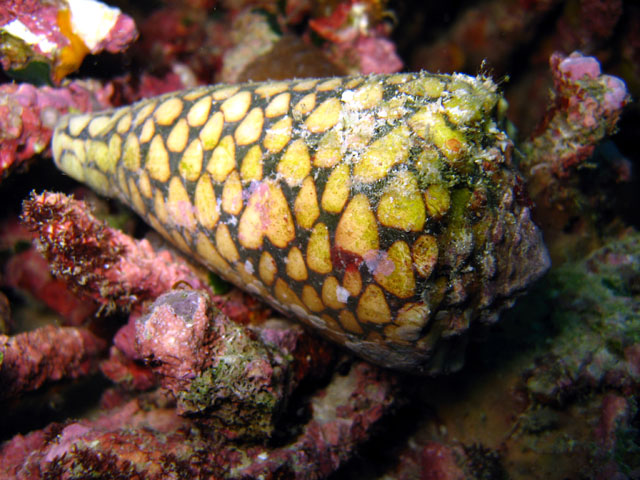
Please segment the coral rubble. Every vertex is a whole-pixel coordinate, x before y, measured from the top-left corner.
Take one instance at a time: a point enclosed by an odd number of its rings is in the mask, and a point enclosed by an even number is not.
[[[589,239],[593,239],[590,244],[597,242],[596,219],[606,214],[598,215],[593,201],[594,193],[584,186],[579,170],[584,169],[586,161],[592,158],[596,147],[604,138],[613,134],[624,106],[628,104],[630,99],[624,82],[617,77],[602,74],[597,59],[575,52],[566,57],[557,53],[551,56],[550,63],[554,81],[552,103],[536,132],[526,141],[521,144],[523,156],[519,166],[528,183],[528,191],[536,205],[535,217],[547,232],[547,241],[554,245],[561,245],[564,250],[576,249],[573,255],[588,253],[576,247],[576,241],[584,243]],[[567,246],[557,240],[565,236],[569,225],[576,218],[582,219],[581,238],[576,238]],[[552,248],[551,254],[558,261],[571,255]],[[630,169],[625,159],[617,161],[623,165],[613,168]],[[622,173],[621,182],[628,181],[628,174]]]
[[[0,335],[0,381],[2,388],[0,395],[1,400],[40,388],[47,381],[54,381],[66,378],[76,378],[96,371],[98,359],[105,349],[106,342],[84,329],[69,327],[56,327],[49,325],[33,331],[12,336]]]
[[[63,323],[68,326],[82,326],[96,311],[98,306],[71,291],[67,282],[51,275],[48,261],[42,255],[32,244],[33,236],[16,217],[8,217],[2,224],[0,228],[0,249],[6,252],[10,252],[10,256],[3,266],[1,280],[3,286],[26,292],[43,303],[63,318]]]
[[[176,397],[178,413],[192,418],[201,427],[232,440],[264,440],[272,437],[289,398],[297,384],[307,375],[321,376],[332,360],[331,350],[319,345],[315,348],[306,348],[305,342],[300,339],[301,331],[266,323],[256,332],[231,322],[222,312],[213,312],[206,292],[188,289],[170,291],[159,297],[150,308],[150,313],[136,320],[136,346],[140,356],[160,379],[160,384]],[[310,367],[300,368],[302,357]]]
[[[46,86],[36,87],[28,83],[0,85],[0,180],[9,174],[10,170],[15,167],[48,149],[53,128],[61,115],[73,111],[89,111],[107,108],[111,105],[108,100],[110,89],[94,81],[76,81],[63,88],[54,88]]]
[[[62,0],[54,2],[44,2],[36,0],[4,2],[0,11],[0,62],[5,71],[22,80],[36,80],[41,83],[58,82],[78,68],[87,54],[95,54],[105,50],[113,53],[122,51],[138,37],[133,19],[116,9],[96,0]]]
[[[314,397],[312,416],[296,438],[282,446],[250,445],[242,446],[222,445],[204,434],[187,418],[178,416],[175,410],[152,399],[133,400],[110,410],[94,420],[81,420],[64,425],[54,424],[45,429],[18,436],[0,446],[0,475],[18,479],[45,478],[75,479],[98,475],[107,477],[125,474],[150,479],[159,479],[174,475],[195,478],[266,478],[321,479],[334,471],[352,455],[357,444],[367,438],[375,424],[391,406],[394,397],[395,383],[388,374],[362,362],[357,362],[346,375],[337,375],[333,382]]]
[[[37,233],[40,249],[49,262],[53,273],[93,298],[98,302],[109,307],[131,308],[136,303],[155,298],[178,282],[185,282],[195,288],[208,288],[188,266],[177,259],[169,251],[155,252],[147,240],[137,241],[115,229],[111,228],[91,215],[88,208],[83,202],[58,194],[46,193],[34,195],[24,203],[23,220],[26,226]]]

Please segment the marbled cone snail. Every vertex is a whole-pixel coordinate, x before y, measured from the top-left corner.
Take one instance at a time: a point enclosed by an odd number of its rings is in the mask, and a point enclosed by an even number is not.
[[[475,322],[492,322],[514,297],[548,268],[549,260],[539,232],[517,190],[523,188],[511,162],[512,143],[496,122],[503,101],[491,79],[461,75],[432,75],[425,72],[210,86],[177,92],[111,111],[65,116],[56,128],[52,146],[56,164],[70,175],[106,195],[120,198],[174,245],[221,276],[378,365],[423,373],[434,373],[459,369],[469,328]]]

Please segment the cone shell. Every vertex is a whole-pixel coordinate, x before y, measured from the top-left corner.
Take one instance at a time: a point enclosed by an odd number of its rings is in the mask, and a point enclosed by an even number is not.
[[[211,86],[173,93],[112,111],[63,117],[54,134],[53,151],[56,164],[71,176],[102,193],[125,201],[172,244],[220,275],[370,361],[383,366],[430,374],[459,369],[470,327],[477,322],[492,322],[514,297],[548,268],[549,260],[539,232],[518,195],[522,188],[511,162],[512,141],[498,127],[497,112],[502,101],[492,81],[478,76],[405,74]]]

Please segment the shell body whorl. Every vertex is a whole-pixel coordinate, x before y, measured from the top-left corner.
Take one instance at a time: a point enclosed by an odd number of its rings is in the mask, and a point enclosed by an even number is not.
[[[511,299],[545,271],[549,263],[542,239],[518,193],[521,186],[510,160],[512,144],[495,119],[501,99],[490,79],[417,73],[212,86],[169,94],[111,111],[64,117],[56,129],[53,142],[54,159],[59,168],[102,193],[122,199],[169,241],[230,281],[377,364],[420,373],[435,373],[459,368],[469,327],[476,321],[490,322]]]

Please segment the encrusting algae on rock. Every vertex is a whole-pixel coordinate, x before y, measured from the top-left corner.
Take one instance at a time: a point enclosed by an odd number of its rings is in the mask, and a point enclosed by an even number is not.
[[[492,80],[482,77],[413,73],[210,86],[173,93],[111,111],[63,117],[56,129],[53,141],[54,159],[61,169],[100,192],[126,202],[170,242],[238,286],[257,295],[279,310],[293,315],[331,339],[378,365],[423,373],[435,373],[459,369],[471,324],[493,322],[500,310],[512,304],[513,296],[543,274],[550,264],[540,233],[532,221],[520,178],[511,163],[512,143],[498,125],[504,102]]]

